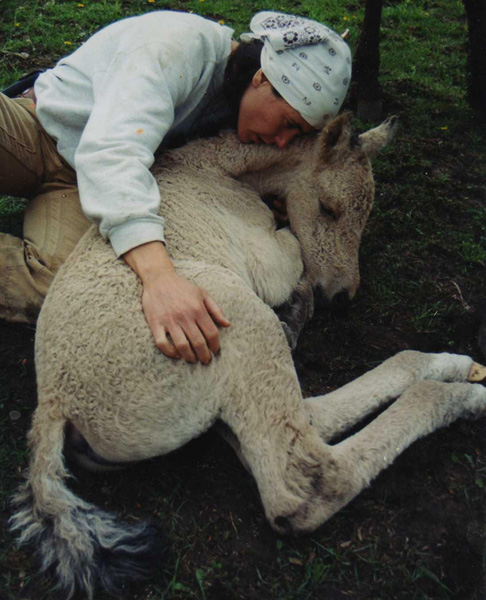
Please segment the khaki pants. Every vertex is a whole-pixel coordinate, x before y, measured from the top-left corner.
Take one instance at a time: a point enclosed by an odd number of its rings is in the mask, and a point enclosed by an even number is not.
[[[35,115],[35,106],[32,100],[25,98],[12,99],[0,94],[0,193],[30,199],[24,215],[23,239],[0,232],[0,318],[15,322],[34,323],[53,277],[90,224],[82,212],[80,205],[75,172],[61,157],[57,151],[55,142],[43,129]]]

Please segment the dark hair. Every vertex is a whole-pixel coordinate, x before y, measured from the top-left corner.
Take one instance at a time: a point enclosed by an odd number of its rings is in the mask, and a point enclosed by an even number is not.
[[[261,63],[260,59],[263,43],[259,40],[251,40],[253,41],[240,43],[229,59],[225,71],[223,89],[225,96],[227,102],[233,111],[237,116],[242,97],[245,91],[250,84],[254,75],[261,67]]]

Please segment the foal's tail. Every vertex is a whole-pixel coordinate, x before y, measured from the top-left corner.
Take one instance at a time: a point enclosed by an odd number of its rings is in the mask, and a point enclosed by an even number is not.
[[[129,581],[139,580],[148,576],[152,566],[160,557],[160,544],[156,538],[155,529],[145,523],[126,525],[117,523],[113,516],[80,499],[66,487],[65,480],[69,475],[64,465],[63,450],[65,419],[44,404],[34,415],[33,426],[29,436],[29,444],[32,456],[26,479],[14,499],[16,512],[11,519],[11,529],[18,533],[19,546],[28,543],[36,546],[41,563],[41,570],[55,570],[59,587],[64,591],[67,599],[79,592],[91,599],[96,588],[100,586],[112,594],[119,596],[121,587]]]

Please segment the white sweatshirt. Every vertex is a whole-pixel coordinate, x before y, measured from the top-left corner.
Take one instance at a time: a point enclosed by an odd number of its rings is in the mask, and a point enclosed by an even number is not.
[[[203,109],[206,102],[222,85],[225,66],[230,53],[233,30],[195,15],[162,11],[119,21],[101,30],[71,55],[62,60],[53,68],[40,76],[35,85],[38,118],[45,129],[57,142],[58,151],[76,171],[82,207],[87,217],[98,225],[102,235],[109,238],[117,257],[141,244],[156,240],[163,241],[163,220],[158,214],[160,198],[158,187],[149,170],[154,161],[154,153],[167,133],[177,127],[189,127]]]

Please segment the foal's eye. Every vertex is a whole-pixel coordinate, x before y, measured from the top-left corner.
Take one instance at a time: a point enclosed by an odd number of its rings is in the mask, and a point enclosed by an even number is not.
[[[336,221],[338,218],[338,216],[336,212],[327,206],[321,203],[320,204],[320,211],[322,215],[332,220]]]

